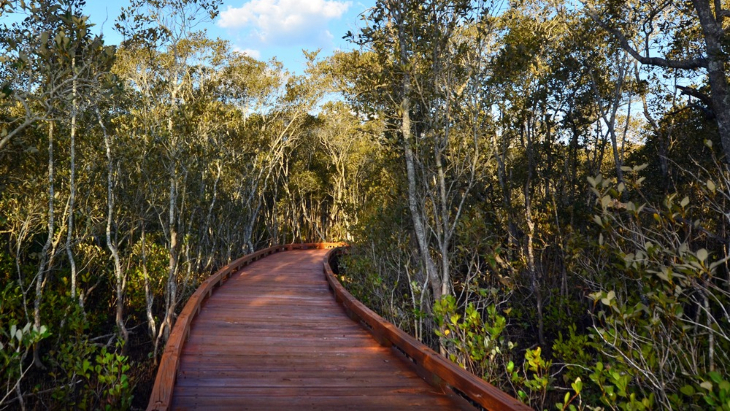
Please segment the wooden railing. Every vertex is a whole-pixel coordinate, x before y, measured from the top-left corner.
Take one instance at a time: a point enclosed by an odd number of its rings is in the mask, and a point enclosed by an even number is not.
[[[170,409],[175,381],[183,346],[189,335],[192,322],[200,310],[206,299],[233,274],[250,263],[277,252],[290,250],[305,249],[332,249],[340,247],[343,243],[309,243],[305,244],[293,244],[270,247],[239,258],[222,268],[203,282],[189,299],[177,319],[167,342],[161,359],[148,407],[148,411],[161,411]]]
[[[147,410],[152,411],[168,410],[171,405],[173,392],[183,346],[189,335],[192,323],[205,301],[212,293],[235,273],[252,262],[281,251],[304,249],[330,249],[324,260],[324,273],[337,301],[342,304],[350,317],[363,323],[380,343],[394,348],[394,351],[412,362],[421,376],[434,385],[454,389],[472,401],[488,410],[530,410],[530,408],[500,390],[454,364],[382,318],[359,302],[340,284],[332,270],[330,262],[341,249],[342,243],[309,243],[276,246],[261,250],[238,259],[227,265],[204,281],[192,295],[179,315],[167,342],[160,363]]]
[[[420,376],[424,378],[433,385],[454,389],[475,403],[487,410],[532,410],[529,407],[483,380],[461,368],[393,325],[368,308],[350,294],[340,283],[333,272],[330,263],[334,257],[340,253],[342,249],[335,249],[327,253],[324,260],[324,273],[337,301],[342,303],[350,317],[363,323],[378,341],[382,345],[394,348],[394,351],[414,364]]]

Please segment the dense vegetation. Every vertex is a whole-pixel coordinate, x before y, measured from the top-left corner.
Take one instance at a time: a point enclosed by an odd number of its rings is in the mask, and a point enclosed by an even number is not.
[[[262,62],[233,51],[231,45],[194,30],[198,23],[217,16],[216,0],[133,0],[115,24],[126,40],[116,48],[91,34],[80,0],[0,1],[0,13],[25,12],[27,19],[0,27],[0,408],[86,409],[142,407],[164,343],[187,296],[210,272],[241,254],[276,243],[347,239],[354,247],[341,266],[347,288],[385,317],[469,370],[537,409],[730,409],[730,317],[729,222],[730,101],[726,75],[726,2],[588,1],[584,2],[380,1],[364,14],[364,29],[348,35],[357,49],[324,57],[308,52],[308,70],[296,76],[276,61]]]

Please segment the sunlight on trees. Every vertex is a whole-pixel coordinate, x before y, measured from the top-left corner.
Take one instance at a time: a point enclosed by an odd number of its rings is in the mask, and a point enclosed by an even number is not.
[[[346,35],[357,49],[326,56],[306,51],[307,71],[297,76],[276,60],[258,61],[197,30],[200,23],[217,17],[219,0],[132,1],[116,22],[125,42],[115,48],[92,34],[80,0],[0,1],[0,14],[24,12],[24,21],[0,23],[0,370],[0,408],[34,409],[50,403],[59,408],[144,407],[144,391],[185,300],[212,272],[241,255],[275,244],[344,240],[353,248],[339,264],[344,285],[359,299],[448,358],[534,408],[569,410],[730,409],[730,269],[728,265],[730,114],[727,95],[726,2],[525,2],[381,0],[363,14],[363,31]]]

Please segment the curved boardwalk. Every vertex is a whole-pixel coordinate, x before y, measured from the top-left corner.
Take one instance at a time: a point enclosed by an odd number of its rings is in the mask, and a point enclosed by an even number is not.
[[[446,395],[417,376],[411,365],[396,356],[391,349],[379,345],[365,329],[346,315],[344,309],[334,299],[323,274],[323,259],[328,250],[287,251],[255,262],[235,274],[208,299],[193,322],[189,337],[183,348],[172,400],[172,409],[301,410],[334,410],[468,409],[460,398]]]

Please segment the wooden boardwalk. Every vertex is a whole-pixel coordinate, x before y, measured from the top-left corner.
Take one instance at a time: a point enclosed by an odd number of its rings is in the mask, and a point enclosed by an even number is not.
[[[336,303],[323,274],[323,259],[327,250],[286,251],[254,262],[235,274],[208,299],[193,322],[188,339],[183,346],[172,398],[172,408],[183,410],[216,410],[220,409],[255,410],[339,410],[468,409],[468,403],[457,397],[447,395],[427,383],[415,373],[413,366],[397,356],[392,349],[382,346],[358,323],[349,318],[340,304]]]

